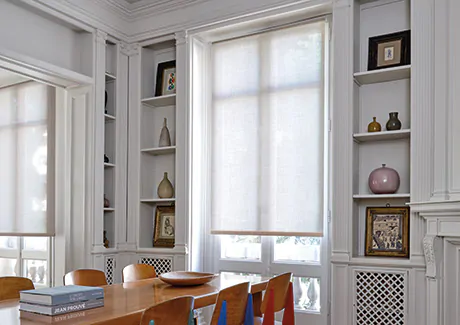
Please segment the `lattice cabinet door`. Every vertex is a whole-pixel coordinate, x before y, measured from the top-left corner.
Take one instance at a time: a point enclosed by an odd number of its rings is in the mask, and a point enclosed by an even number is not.
[[[173,268],[173,259],[170,257],[147,256],[140,256],[138,262],[138,263],[143,264],[147,264],[153,266],[154,266],[155,270],[157,274],[158,275],[169,272],[171,272]]]
[[[104,257],[104,273],[105,271],[107,281],[109,285],[120,282],[119,281],[117,275],[119,273],[117,270],[117,260],[115,255],[108,255]]]
[[[399,270],[390,270],[354,269],[352,274],[354,283],[353,316],[355,325],[407,325],[408,285],[408,272]]]

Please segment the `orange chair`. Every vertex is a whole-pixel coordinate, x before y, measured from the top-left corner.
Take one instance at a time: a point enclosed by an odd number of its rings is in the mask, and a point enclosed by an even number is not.
[[[248,297],[249,287],[249,282],[244,282],[224,289],[219,292],[211,321],[211,325],[215,325],[219,323],[218,322],[223,301],[226,301],[226,305],[227,315],[226,319],[227,325],[239,325],[243,324],[244,320],[247,301]]]
[[[281,311],[285,308],[286,304],[287,297],[289,290],[290,281],[293,273],[285,273],[280,275],[273,277],[269,280],[263,300],[260,308],[260,312],[264,315],[267,310],[270,301],[271,305],[269,308],[274,310],[269,313],[275,313]],[[254,317],[254,325],[263,324],[263,317]],[[271,302],[270,299],[271,294],[273,299]]]
[[[93,269],[81,269],[73,271],[67,273],[64,277],[64,285],[72,285],[93,286],[101,286],[108,285],[105,274],[102,271]]]
[[[122,272],[122,281],[123,283],[136,281],[151,278],[155,278],[157,275],[154,267],[146,264],[132,264],[125,267]]]
[[[10,276],[5,277],[0,277],[0,301],[11,299],[18,299],[20,295],[19,296],[19,292],[23,290],[31,290],[35,289],[32,281],[29,278]]]
[[[194,303],[194,298],[191,296],[185,296],[169,300],[164,302],[153,306],[147,309],[143,312],[141,320],[140,325],[149,325],[151,320],[153,320],[155,325],[183,325],[188,323],[192,314]]]

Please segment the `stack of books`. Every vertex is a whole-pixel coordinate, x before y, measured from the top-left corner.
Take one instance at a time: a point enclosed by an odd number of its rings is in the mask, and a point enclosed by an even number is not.
[[[74,285],[70,286],[65,286],[32,290],[20,291],[20,311],[30,312],[40,314],[52,316],[85,310],[104,306],[104,292],[103,288],[97,287],[79,286]]]

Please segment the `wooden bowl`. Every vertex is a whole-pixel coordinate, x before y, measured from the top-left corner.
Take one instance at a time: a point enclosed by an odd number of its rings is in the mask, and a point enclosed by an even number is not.
[[[194,272],[180,271],[176,271],[178,272],[173,272],[165,273],[158,276],[163,281],[173,286],[195,286],[204,284],[209,282],[216,278],[219,274],[206,273]]]

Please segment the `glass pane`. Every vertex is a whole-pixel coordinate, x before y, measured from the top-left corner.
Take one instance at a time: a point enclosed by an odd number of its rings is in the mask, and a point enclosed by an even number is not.
[[[23,276],[31,279],[34,283],[34,285],[48,285],[47,269],[48,265],[47,266],[47,261],[43,260],[23,260]]]
[[[221,236],[221,259],[236,259],[257,260],[261,259],[261,236],[249,236],[231,235],[226,236]]]
[[[17,263],[17,259],[0,258],[0,276],[18,276],[18,270],[19,266]]]
[[[24,237],[24,244],[23,249],[26,250],[32,250],[47,251],[48,249],[48,238],[46,237]]]
[[[321,239],[317,237],[299,237],[279,236],[275,238],[274,261],[287,261],[310,262],[318,263],[320,260],[320,251]]]
[[[17,249],[18,247],[18,237],[14,237],[0,236],[0,248],[5,249]]]
[[[293,277],[293,285],[294,297],[295,309],[300,310],[312,311],[316,312],[320,312],[320,281],[318,278],[300,277]]]

